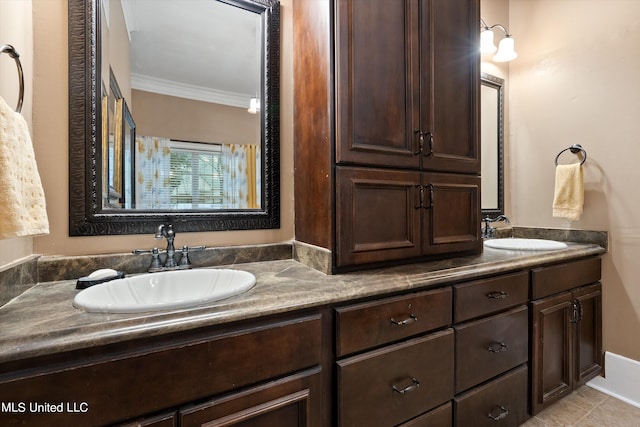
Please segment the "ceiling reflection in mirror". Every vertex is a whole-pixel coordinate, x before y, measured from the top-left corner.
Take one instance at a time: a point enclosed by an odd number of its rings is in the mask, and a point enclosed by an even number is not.
[[[110,0],[102,2],[102,76],[109,76],[109,90],[102,94],[108,110],[103,123],[103,135],[108,135],[108,142],[103,138],[103,176],[102,197],[104,209],[186,210],[191,209],[260,209],[261,167],[259,99],[262,63],[261,15],[212,0],[159,1],[155,0]],[[124,108],[135,126],[124,127]]]
[[[70,235],[142,233],[152,229],[151,221],[168,218],[184,231],[266,228],[277,228],[279,224],[278,96],[279,10],[277,0],[69,0],[70,58],[70,160],[84,156],[83,185],[70,176]],[[95,131],[81,126],[77,119],[82,115],[85,122],[95,123]],[[82,71],[88,81],[77,82],[72,75]],[[77,95],[78,103],[73,102],[75,87],[84,93]],[[80,171],[70,165],[70,175],[80,175]],[[84,211],[74,216],[74,207]],[[73,43],[83,43],[80,50]],[[95,101],[89,96],[95,91]]]

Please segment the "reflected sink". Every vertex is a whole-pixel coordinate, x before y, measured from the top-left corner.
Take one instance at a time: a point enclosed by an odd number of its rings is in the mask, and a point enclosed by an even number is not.
[[[81,291],[74,298],[73,305],[88,312],[111,313],[132,313],[187,308],[228,298],[245,292],[255,285],[256,279],[254,275],[245,271],[226,269],[196,269],[159,272],[123,278],[96,285]]]
[[[568,247],[566,243],[551,240],[539,239],[515,238],[505,238],[501,239],[484,240],[484,246],[497,249],[514,250],[540,251],[547,250],[557,250],[564,249]]]

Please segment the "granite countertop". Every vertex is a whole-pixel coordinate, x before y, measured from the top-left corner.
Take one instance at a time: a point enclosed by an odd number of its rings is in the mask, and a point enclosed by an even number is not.
[[[326,275],[293,260],[268,261],[233,265],[230,267],[254,273],[258,283],[248,292],[223,301],[189,309],[135,314],[107,314],[87,313],[72,306],[73,296],[80,291],[75,290],[75,282],[70,280],[42,283],[36,285],[0,308],[0,363],[150,336],[155,336],[202,327],[331,304],[342,303],[357,299],[420,288],[426,288],[534,266],[601,254],[606,250],[595,244],[572,244],[566,250],[533,252],[500,250],[487,248],[482,254],[337,275]]]

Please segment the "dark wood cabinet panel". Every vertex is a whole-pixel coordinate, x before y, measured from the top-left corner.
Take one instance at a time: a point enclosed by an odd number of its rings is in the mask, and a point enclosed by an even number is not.
[[[575,387],[582,385],[600,373],[603,367],[602,332],[602,293],[601,284],[596,284],[591,286],[587,286],[574,291],[573,296],[578,305],[578,319],[576,326],[575,368],[574,369]]]
[[[341,266],[415,257],[420,255],[421,249],[420,244],[421,228],[419,211],[416,207],[420,202],[418,189],[420,181],[420,172],[339,167],[336,172],[337,202],[337,264]]]
[[[442,289],[437,289],[343,307],[336,309],[336,351],[338,357],[386,344],[433,330],[449,326],[452,318],[451,310],[452,292],[450,286]]]
[[[536,414],[600,373],[602,369],[603,360],[602,347],[602,316],[601,285],[598,283],[537,300],[532,302],[532,375],[531,412]]]
[[[417,168],[421,159],[415,153],[414,130],[418,130],[417,99],[419,95],[418,74],[418,64],[414,61],[418,12],[418,0],[395,1],[377,0],[338,0],[336,18],[336,70],[337,126],[336,157],[337,163],[350,163]]]
[[[601,277],[601,258],[589,258],[587,259],[533,269],[531,274],[532,284],[532,299],[537,299],[599,281]]]
[[[482,240],[480,236],[480,177],[451,174],[433,173],[424,173],[423,178],[425,193],[425,204],[423,220],[422,245],[422,254],[430,254],[481,251],[482,245]]]
[[[338,167],[336,171],[337,195],[336,199],[337,219],[336,233],[337,249],[337,266],[344,266],[411,258],[425,255],[456,252],[481,251],[479,196],[480,178],[465,175],[365,168],[361,167]]]
[[[204,425],[224,427],[231,426],[254,427],[310,427],[321,426],[321,389],[320,368],[297,374],[231,395],[219,397],[201,404],[190,406],[179,411],[180,427],[199,427]]]
[[[393,427],[450,400],[453,394],[454,343],[453,330],[445,330],[342,360],[337,362],[337,400],[338,426],[343,427],[357,427],[366,426]]]
[[[477,24],[480,20],[479,3],[475,0],[423,0],[419,3],[421,7],[420,38],[421,87],[424,93],[421,99],[421,129],[427,130],[430,134],[432,148],[429,155],[422,156],[422,167],[426,169],[453,172],[480,173],[479,116],[479,61],[475,53],[479,44]]]
[[[528,360],[528,310],[526,306],[521,306],[508,312],[455,326],[456,344],[456,384],[455,391],[458,393],[496,376],[523,363]]]
[[[529,288],[529,271],[524,271],[515,273],[453,285],[454,295],[454,322],[458,323],[482,316],[505,310],[528,302]]]
[[[494,380],[472,389],[454,399],[454,427],[489,427],[498,425],[509,427],[516,427],[525,422],[528,417],[527,410],[527,380],[528,372],[525,364]]]
[[[452,404],[449,402],[439,407],[398,426],[399,427],[451,427],[453,422],[452,409]]]

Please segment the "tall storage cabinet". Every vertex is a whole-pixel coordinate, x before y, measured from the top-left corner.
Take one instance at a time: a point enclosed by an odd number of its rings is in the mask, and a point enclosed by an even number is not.
[[[478,117],[479,61],[478,44],[479,0],[296,0],[293,5],[294,19],[294,103],[296,239],[331,250],[336,268],[453,252],[477,252],[481,251],[480,226],[480,171]]]

